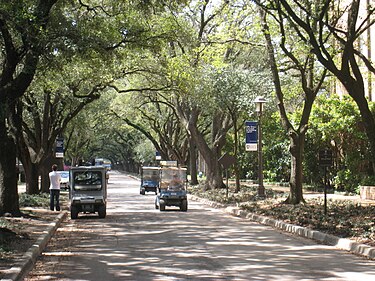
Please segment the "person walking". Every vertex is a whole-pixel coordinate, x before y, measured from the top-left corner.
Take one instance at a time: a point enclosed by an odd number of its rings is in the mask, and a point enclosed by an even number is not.
[[[59,200],[60,194],[60,181],[61,177],[59,173],[57,173],[57,165],[55,164],[52,165],[52,170],[49,174],[50,184],[50,210],[54,211],[55,207],[54,209],[55,205],[56,207],[56,211],[60,211],[60,204]],[[54,203],[56,199],[56,205]]]

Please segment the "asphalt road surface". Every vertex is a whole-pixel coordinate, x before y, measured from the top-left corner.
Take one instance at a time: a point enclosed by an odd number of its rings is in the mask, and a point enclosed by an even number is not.
[[[155,209],[154,202],[155,197],[153,193],[139,194],[139,181],[112,171],[109,181],[107,213],[106,219],[100,219],[96,216],[80,214],[77,220],[66,219],[53,237],[33,269],[25,280],[99,280],[103,281],[118,280],[352,280],[375,280],[375,261],[371,261],[331,247],[317,244],[310,240],[281,233],[269,227],[243,219],[230,216],[218,210],[207,207],[199,203],[189,201],[189,208],[187,212],[180,212],[178,208],[170,207],[164,212]]]

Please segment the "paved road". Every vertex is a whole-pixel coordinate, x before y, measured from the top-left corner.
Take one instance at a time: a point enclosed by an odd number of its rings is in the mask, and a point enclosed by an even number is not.
[[[106,219],[102,219],[92,216],[81,216],[76,220],[67,219],[59,229],[38,261],[34,269],[25,280],[196,280],[375,280],[375,262],[364,259],[328,246],[318,245],[313,241],[281,233],[269,227],[227,215],[217,210],[206,207],[195,202],[189,202],[189,212],[180,212],[177,208],[169,207],[165,213],[154,209],[154,196],[151,192],[143,196],[139,194],[139,182],[123,175],[114,174],[110,176],[109,193],[109,202]]]

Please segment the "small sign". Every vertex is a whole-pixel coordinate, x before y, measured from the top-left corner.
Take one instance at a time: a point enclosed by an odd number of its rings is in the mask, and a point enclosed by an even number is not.
[[[55,157],[58,158],[63,158],[64,156],[64,139],[61,137],[57,137],[59,138],[56,138]]]
[[[222,165],[224,169],[228,169],[229,167],[235,163],[236,159],[235,157],[227,154],[225,154],[219,158],[218,162]]]
[[[327,167],[331,167],[333,165],[333,161],[332,150],[330,149],[324,149],[319,151],[319,165],[322,166]]]
[[[258,146],[257,141],[258,143],[258,123],[255,121],[246,121],[245,124],[246,141],[245,148],[246,151],[257,151]]]

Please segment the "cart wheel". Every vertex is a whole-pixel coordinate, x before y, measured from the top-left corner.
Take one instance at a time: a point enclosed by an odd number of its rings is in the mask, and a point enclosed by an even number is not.
[[[105,218],[106,216],[106,206],[104,205],[100,205],[102,206],[99,206],[98,212],[99,218]]]
[[[166,205],[164,200],[160,200],[159,205],[160,203],[160,211],[165,211],[165,209]]]
[[[78,208],[74,206],[71,206],[71,219],[77,219],[78,217]]]
[[[185,211],[186,212],[188,208],[188,203],[186,199],[185,199],[183,200],[182,200],[180,208],[181,211]]]

